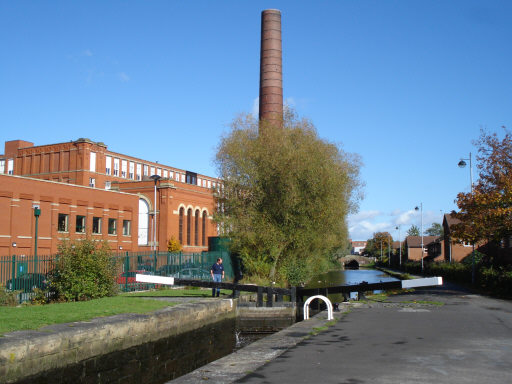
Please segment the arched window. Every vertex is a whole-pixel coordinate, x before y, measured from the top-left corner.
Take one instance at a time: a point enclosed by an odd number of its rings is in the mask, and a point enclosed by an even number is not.
[[[191,245],[191,226],[192,210],[190,207],[187,211],[187,245]]]
[[[182,206],[179,211],[179,240],[180,244],[183,244],[183,223],[184,209]]]
[[[205,246],[206,246],[206,229],[207,211],[205,210],[203,211],[202,220],[202,245]]]
[[[139,209],[138,232],[138,245],[148,245],[148,240],[149,230],[148,232],[149,224],[149,206],[146,200],[142,199],[139,199]]]
[[[195,216],[194,235],[194,239],[195,241],[194,243],[197,247],[199,244],[199,222],[200,212],[201,211],[197,210],[195,212]]]

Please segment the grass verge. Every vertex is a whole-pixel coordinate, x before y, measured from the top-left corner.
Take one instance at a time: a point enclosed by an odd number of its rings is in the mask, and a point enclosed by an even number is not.
[[[141,297],[211,297],[211,289],[200,289],[194,288],[188,289],[159,289],[155,290],[125,293],[121,294],[122,296]],[[232,291],[230,290],[221,290],[221,295],[231,295]]]
[[[51,324],[68,323],[79,321],[87,321],[99,317],[111,316],[124,313],[148,313],[169,306],[174,306],[176,303],[166,301],[148,300],[143,297],[211,297],[211,289],[163,289],[159,290],[124,293],[118,296],[80,302],[56,303],[45,305],[23,305],[15,307],[0,306],[0,335],[10,332],[24,330],[34,330]],[[226,290],[221,290],[221,294],[229,295],[232,291]]]
[[[169,306],[177,305],[176,303],[123,296],[116,296],[88,301],[63,303],[58,303],[41,306],[31,305],[26,305],[15,307],[0,307],[0,335],[10,332],[22,330],[34,330],[51,324],[68,323],[79,321],[87,321],[97,317],[102,317],[125,313],[145,313],[154,311]]]
[[[417,304],[430,305],[441,306],[445,305],[445,303],[437,301],[433,301],[417,300],[414,300],[410,301],[403,301],[399,303],[402,304]]]
[[[335,318],[327,322],[322,326],[319,327],[315,327],[311,330],[309,334],[313,336],[318,334],[321,332],[325,331],[330,327],[336,324],[338,320],[338,319]]]

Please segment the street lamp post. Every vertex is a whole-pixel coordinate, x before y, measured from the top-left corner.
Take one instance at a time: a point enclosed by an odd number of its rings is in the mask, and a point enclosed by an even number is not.
[[[399,265],[401,269],[401,260],[402,256],[401,251],[401,241],[400,228],[400,224],[394,229],[398,229],[399,233],[399,237],[398,235],[399,241]]]
[[[156,253],[157,247],[157,234],[156,236],[157,228],[156,218],[157,210],[157,183],[160,178],[161,180],[161,176],[155,174],[149,177],[154,180],[154,201],[153,222],[153,248]]]
[[[464,168],[467,164],[465,160],[469,160],[470,178],[470,187],[472,195],[473,193],[473,184],[472,163],[472,155],[470,151],[469,153],[469,158],[465,159],[461,158],[458,164],[459,168]],[[472,247],[472,275],[471,279],[472,281],[472,285],[474,285],[475,281],[475,244],[473,240]]]
[[[35,226],[35,230],[34,259],[34,273],[37,273],[38,263],[37,255],[38,243],[38,219],[41,213],[41,209],[40,209],[39,205],[34,205]]]
[[[12,242],[13,253],[12,258],[12,289],[14,292],[17,288],[16,283],[17,285],[17,280],[15,279],[16,275],[16,254],[15,256],[17,244],[16,242]]]
[[[415,209],[416,211],[420,210],[421,214],[421,270],[423,274],[424,268],[424,260],[423,262],[424,256],[424,252],[423,225],[423,210],[422,201],[420,204],[420,207],[416,206]]]
[[[389,233],[389,238],[388,255],[388,263],[391,268],[391,258],[390,254],[392,243],[391,239],[391,235]]]

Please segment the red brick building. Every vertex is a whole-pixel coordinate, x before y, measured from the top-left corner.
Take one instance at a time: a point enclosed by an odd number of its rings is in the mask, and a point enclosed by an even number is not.
[[[132,240],[129,250],[166,250],[168,240],[173,236],[180,241],[185,251],[200,251],[208,249],[208,237],[217,235],[216,225],[211,221],[215,205],[212,192],[219,187],[218,179],[109,151],[104,143],[83,139],[69,142],[37,146],[30,142],[19,140],[5,142],[5,154],[0,156],[0,175],[15,175],[24,177],[22,185],[19,178],[1,177],[0,190],[7,199],[19,199],[18,195],[33,195],[31,205],[41,201],[40,195],[53,200],[44,202],[58,204],[68,198],[70,207],[86,206],[87,212],[95,210],[94,204],[108,206],[122,205],[116,201],[125,201],[126,196],[130,196],[129,202],[122,206],[130,207],[131,217],[131,232],[137,241]],[[7,218],[2,214],[0,226],[11,243],[23,235],[18,229],[27,218],[25,213]],[[44,237],[58,237],[57,222],[45,222],[41,214],[41,229],[46,225],[52,226]],[[93,224],[86,214],[85,232],[93,231]],[[68,218],[73,225],[80,214],[76,213]],[[43,186],[52,185],[53,194],[47,191]],[[32,179],[42,179],[53,183],[45,184]],[[46,191],[39,193],[40,187]]]
[[[360,255],[365,248],[367,244],[367,241],[352,241],[351,239],[351,254],[356,255]]]
[[[406,236],[404,243],[405,250],[406,252],[407,260],[412,261],[421,261],[422,257],[426,261],[428,254],[428,248],[430,244],[435,242],[439,237],[437,236]],[[422,249],[422,240],[423,242],[423,252]]]
[[[0,256],[16,255],[34,255],[35,225],[34,207],[38,206],[41,211],[38,221],[38,254],[43,255],[56,254],[58,242],[64,239],[75,239],[89,236],[94,239],[108,240],[113,249],[137,250],[137,232],[132,229],[138,228],[138,212],[139,196],[132,194],[93,189],[86,187],[9,175],[0,175]]]

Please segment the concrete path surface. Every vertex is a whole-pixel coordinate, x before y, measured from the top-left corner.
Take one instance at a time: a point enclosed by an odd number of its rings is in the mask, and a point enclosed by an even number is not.
[[[433,289],[419,289],[414,292],[392,296],[384,303],[354,304],[349,314],[341,316],[335,325],[315,336],[307,338],[266,364],[261,366],[243,378],[238,379],[237,383],[294,383],[342,383],[351,384],[374,383],[390,384],[407,383],[512,383],[512,303],[472,294],[446,283],[444,287]]]

